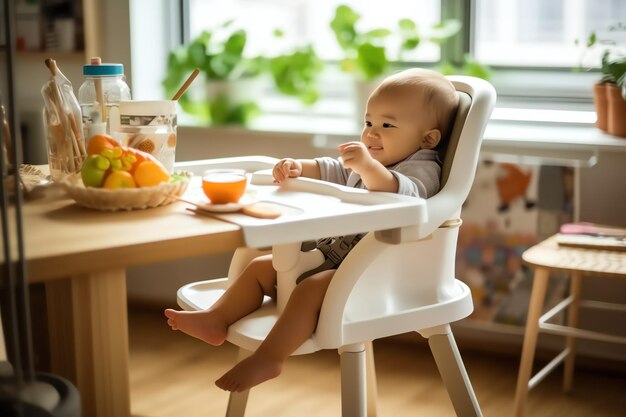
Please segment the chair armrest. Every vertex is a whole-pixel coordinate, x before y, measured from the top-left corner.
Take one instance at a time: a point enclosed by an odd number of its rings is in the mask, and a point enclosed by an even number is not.
[[[358,281],[364,274],[371,262],[376,260],[377,256],[386,244],[376,240],[373,233],[368,233],[348,255],[337,270],[327,290],[320,312],[316,332],[314,336],[317,344],[322,348],[336,348],[343,345],[343,327],[344,313],[349,297]]]

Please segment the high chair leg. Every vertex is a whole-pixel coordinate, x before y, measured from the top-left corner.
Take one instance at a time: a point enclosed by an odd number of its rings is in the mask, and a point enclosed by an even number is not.
[[[241,392],[230,392],[229,400],[226,413],[226,417],[244,417],[248,397],[249,393],[249,390]],[[246,350],[241,347],[238,352],[237,363],[249,356],[252,352]]]
[[[366,377],[365,373],[366,365],[364,344],[355,344],[342,347],[339,351],[340,356],[341,378],[341,395],[342,417],[366,417]]]
[[[365,344],[366,359],[366,388],[367,410],[367,417],[377,417],[377,383],[374,357],[373,342],[370,341]]]
[[[428,341],[439,371],[448,392],[456,413],[457,417],[482,417],[482,413],[463,363],[455,341],[452,332],[450,331],[444,334],[436,334],[429,337]]]

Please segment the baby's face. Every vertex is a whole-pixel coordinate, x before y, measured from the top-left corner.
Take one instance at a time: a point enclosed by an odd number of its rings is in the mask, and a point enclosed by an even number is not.
[[[420,149],[421,142],[425,132],[433,126],[427,125],[428,121],[421,105],[423,101],[413,92],[399,93],[383,92],[376,92],[369,98],[365,118],[365,124],[361,136],[361,140],[366,146],[371,156],[385,166],[394,164],[406,158]]]

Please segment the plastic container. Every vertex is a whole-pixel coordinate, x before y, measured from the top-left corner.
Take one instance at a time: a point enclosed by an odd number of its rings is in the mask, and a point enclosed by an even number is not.
[[[102,133],[102,130],[110,134],[111,132],[108,119],[111,108],[117,106],[120,101],[132,99],[130,89],[124,80],[124,68],[122,64],[116,63],[98,63],[100,58],[92,58],[92,64],[83,66],[84,81],[80,87],[78,93],[78,99],[81,109],[85,137],[89,138],[95,133]]]
[[[112,109],[111,120],[111,134],[123,145],[132,147],[141,150],[150,154],[160,161],[169,172],[173,171],[177,138],[177,120],[176,101],[170,100],[155,100],[153,101],[121,101],[118,108]]]

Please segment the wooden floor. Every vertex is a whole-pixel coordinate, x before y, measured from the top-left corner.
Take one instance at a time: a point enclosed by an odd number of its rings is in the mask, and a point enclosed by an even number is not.
[[[215,387],[213,382],[234,364],[237,349],[228,344],[216,348],[169,329],[158,310],[148,309],[131,309],[129,318],[130,342],[132,411],[134,416],[149,417],[212,417],[224,415],[229,395]],[[453,409],[426,344],[407,342],[408,337],[404,336],[401,341],[375,341],[375,350],[378,379],[378,414],[382,417],[425,416],[429,417],[454,416]],[[325,351],[314,354],[290,358],[282,375],[251,390],[246,417],[285,417],[290,416],[325,417],[340,415],[339,359],[336,351]],[[532,417],[601,417],[626,417],[626,378],[621,374],[576,369],[573,391],[568,395],[561,393],[560,372],[552,374],[528,395],[527,416]],[[515,358],[461,351],[466,367],[485,417],[511,417],[518,364]]]

